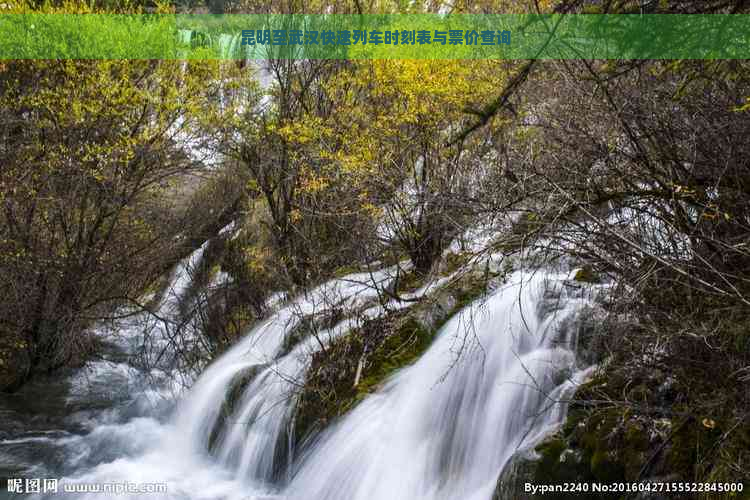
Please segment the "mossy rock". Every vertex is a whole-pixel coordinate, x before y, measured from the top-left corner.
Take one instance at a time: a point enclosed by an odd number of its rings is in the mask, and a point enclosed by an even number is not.
[[[535,448],[538,458],[533,467],[534,482],[547,484],[567,481],[632,482],[668,477],[670,481],[691,481],[698,477],[704,482],[716,477],[718,481],[735,481],[728,472],[732,467],[723,459],[703,470],[697,465],[721,438],[726,429],[722,422],[709,417],[691,417],[689,405],[673,405],[670,414],[682,416],[668,418],[658,415],[638,413],[638,409],[650,405],[658,396],[653,389],[654,381],[663,379],[664,374],[655,369],[628,380],[617,372],[601,371],[590,381],[579,388],[569,409],[566,420],[558,433],[546,439]],[[750,439],[744,439],[740,431],[735,437],[740,444],[729,443],[724,445],[735,454],[741,449],[750,449]],[[613,404],[616,396],[633,402],[632,406]],[[656,496],[641,496],[637,498],[661,498]],[[709,495],[698,498],[713,498]],[[526,464],[527,470],[533,466]]]
[[[210,433],[208,443],[209,451],[213,451],[216,445],[218,440],[222,435],[232,418],[247,387],[258,374],[268,366],[266,365],[254,365],[243,370],[234,376],[220,408],[218,417],[215,424]]]
[[[552,485],[573,482],[589,482],[593,480],[588,469],[588,464],[582,457],[581,453],[571,449],[569,444],[562,434],[558,432],[549,436],[535,446],[533,450],[520,450],[511,457],[504,467],[499,477],[494,495],[492,500],[531,500],[538,497],[525,490],[525,484],[542,485],[540,484]],[[561,499],[566,498],[573,498],[573,494],[552,492],[545,494],[545,498]],[[575,498],[599,498],[595,495],[581,492],[575,494]]]
[[[455,253],[451,252],[446,255],[443,260],[443,272],[446,274],[450,274],[455,272],[465,266],[470,262],[471,258],[471,254],[467,253]]]
[[[430,346],[438,330],[458,311],[487,293],[491,279],[497,279],[501,273],[494,273],[488,277],[486,272],[468,272],[453,283],[435,292],[410,309],[395,311],[378,318],[367,320],[359,329],[335,340],[324,350],[314,353],[306,383],[299,395],[295,415],[295,443],[300,443],[352,408],[369,394],[377,390],[394,373],[416,361]],[[362,364],[361,377],[355,388],[354,383],[360,360]]]
[[[525,492],[525,484],[534,482],[539,459],[540,458],[529,450],[518,450],[509,460],[504,467],[498,478],[496,487],[493,496],[493,500],[530,500],[533,498],[531,494]]]
[[[598,273],[595,272],[591,266],[584,266],[575,273],[574,280],[578,282],[596,284],[601,282],[601,278]]]
[[[314,354],[305,386],[299,396],[295,416],[295,439],[299,442],[328,425],[331,421],[348,411],[368,394],[374,391],[395,371],[413,362],[428,348],[434,333],[423,328],[419,322],[404,311],[398,311],[387,316],[366,321],[360,329],[336,340],[324,350]],[[360,359],[363,363],[360,381],[355,388],[354,383]],[[363,357],[366,344],[369,352]]]
[[[312,335],[334,327],[340,322],[345,319],[345,314],[342,308],[334,308],[325,310],[319,313],[306,315],[292,328],[285,334],[281,350],[280,355],[284,355],[290,352],[303,340]]]
[[[422,286],[425,281],[425,277],[412,269],[411,270],[399,275],[397,283],[397,292],[404,293],[414,292]]]

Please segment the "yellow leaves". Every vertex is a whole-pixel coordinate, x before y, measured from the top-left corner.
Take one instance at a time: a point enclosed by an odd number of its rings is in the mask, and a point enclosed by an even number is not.
[[[4,13],[24,13],[32,11],[36,13],[57,14],[81,14],[104,13],[112,13],[112,9],[95,3],[81,0],[65,0],[61,2],[35,2],[28,0],[3,0],[0,4],[0,10]],[[138,14],[143,12],[143,6],[134,1],[124,0],[118,3],[117,8],[118,13]],[[173,13],[174,9],[169,10],[157,9],[156,13]]]
[[[308,194],[316,194],[329,188],[330,184],[330,179],[325,176],[323,172],[315,172],[308,166],[303,166],[300,170],[300,179],[298,189],[302,192]]]
[[[708,418],[704,418],[701,423],[705,428],[710,429],[715,429],[716,427],[716,422],[712,419]]]
[[[362,211],[369,217],[373,219],[379,219],[382,215],[384,211],[381,207],[377,206],[370,202],[365,202],[362,206]]]
[[[709,201],[707,202],[702,202],[703,207],[699,217],[704,220],[712,220],[723,219],[727,221],[731,220],[733,217],[731,213],[722,211],[720,206],[714,202]],[[684,185],[672,184],[673,192],[679,197],[692,200],[694,203],[697,199],[699,201],[703,198],[698,195],[697,190]]]
[[[674,192],[682,197],[694,197],[697,190],[691,189],[687,186],[677,184],[673,184],[673,188]]]
[[[260,187],[256,179],[252,178],[246,182],[246,187],[247,191],[251,192],[255,192],[259,191]]]
[[[477,97],[478,86],[474,72],[485,62],[444,60],[379,60],[371,62],[375,97],[395,99],[394,108],[404,114],[399,118],[406,122],[411,122],[433,118],[442,121],[453,113],[460,111],[465,105]]]
[[[246,246],[243,250],[245,265],[249,272],[256,274],[261,273],[265,270],[266,263],[271,257],[270,251],[267,247],[251,246]]]
[[[287,143],[294,143],[302,145],[308,144],[318,138],[322,131],[322,122],[319,118],[313,117],[307,117],[301,121],[295,121],[276,128],[276,132],[284,138]]]

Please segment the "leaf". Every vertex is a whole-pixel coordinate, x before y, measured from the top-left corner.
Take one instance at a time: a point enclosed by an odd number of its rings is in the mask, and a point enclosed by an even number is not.
[[[713,419],[705,418],[702,421],[702,425],[707,428],[709,429],[713,429],[716,427],[716,423]]]

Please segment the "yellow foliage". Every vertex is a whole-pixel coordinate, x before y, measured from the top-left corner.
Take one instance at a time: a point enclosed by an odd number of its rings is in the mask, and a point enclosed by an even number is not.
[[[714,429],[716,426],[716,422],[712,419],[708,418],[704,418],[702,421],[702,425],[706,428],[710,429]]]

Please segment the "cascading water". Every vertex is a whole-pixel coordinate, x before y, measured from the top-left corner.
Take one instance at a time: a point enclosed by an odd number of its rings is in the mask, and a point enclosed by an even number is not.
[[[365,399],[345,417],[297,451],[290,448],[295,389],[304,379],[311,353],[318,348],[320,338],[310,337],[290,346],[288,339],[301,319],[331,307],[359,310],[358,318],[382,315],[384,308],[378,301],[379,291],[388,286],[392,270],[354,275],[332,281],[285,305],[204,370],[168,417],[138,413],[129,418],[97,420],[88,433],[50,437],[66,453],[62,484],[116,482],[167,483],[167,493],[119,496],[132,499],[212,499],[367,500],[491,498],[499,471],[517,449],[532,443],[562,420],[565,405],[556,403],[570,392],[584,372],[575,372],[575,314],[585,300],[567,290],[565,276],[544,272],[511,274],[509,283],[459,313],[442,328],[429,350],[413,365],[401,370],[378,392]],[[358,320],[350,318],[319,334],[324,340],[347,334]],[[48,498],[109,498],[89,493],[63,493]],[[446,280],[412,293],[412,297],[428,294]],[[176,279],[172,286],[182,295],[188,284]],[[388,308],[406,307],[411,303],[390,301]],[[96,456],[91,450],[109,448],[110,452]]]
[[[138,451],[161,430],[160,418],[173,406],[171,400],[177,389],[166,371],[174,360],[160,354],[169,351],[166,322],[175,320],[192,279],[193,271],[202,259],[205,244],[177,266],[156,310],[156,315],[165,321],[147,322],[142,314],[122,321],[115,332],[101,327],[95,331],[103,346],[102,358],[91,361],[81,368],[59,376],[35,379],[16,394],[3,396],[0,402],[0,477],[56,477],[92,467]],[[152,369],[135,369],[129,361],[137,356]],[[13,498],[2,483],[0,494]],[[154,362],[161,355],[160,363]]]
[[[516,273],[509,284],[488,298],[465,309],[446,324],[431,348],[420,360],[397,375],[377,394],[367,399],[316,443],[307,454],[296,476],[285,492],[289,499],[352,500],[491,499],[498,473],[514,451],[560,421],[562,406],[553,404],[575,381],[560,384],[560,374],[575,367],[569,328],[560,328],[581,302],[560,296],[561,277]],[[558,304],[546,303],[556,299]]]

